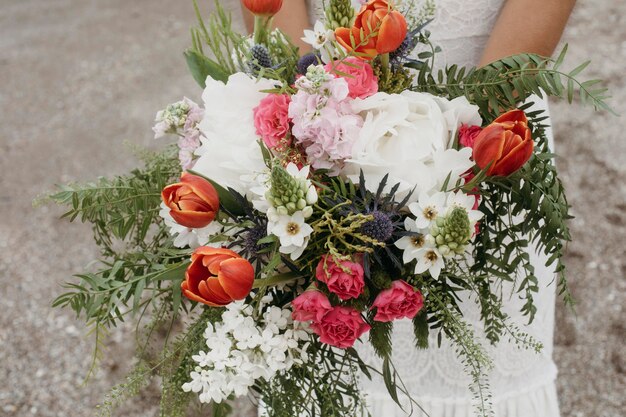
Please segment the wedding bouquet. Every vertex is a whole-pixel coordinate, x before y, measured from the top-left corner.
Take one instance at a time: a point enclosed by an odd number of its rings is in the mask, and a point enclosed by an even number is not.
[[[178,144],[156,154],[144,153],[145,166],[127,175],[86,185],[66,185],[51,198],[71,206],[67,216],[91,222],[102,253],[98,268],[82,274],[54,304],[70,307],[89,322],[96,340],[96,359],[101,353],[107,329],[131,315],[146,326],[137,325],[138,351],[136,368],[107,398],[99,410],[108,414],[116,403],[140,390],[154,374],[162,377],[162,416],[184,416],[191,400],[212,404],[216,416],[230,412],[229,400],[250,394],[268,416],[354,416],[368,413],[357,380],[381,374],[391,397],[408,411],[420,405],[410,399],[393,365],[391,337],[394,321],[407,318],[414,323],[416,349],[428,348],[429,332],[452,340],[471,377],[481,416],[490,413],[485,375],[491,361],[458,308],[461,298],[478,302],[486,335],[494,344],[503,337],[515,339],[522,348],[542,349],[540,344],[511,324],[503,310],[502,282],[511,281],[530,321],[536,313],[532,295],[539,289],[527,251],[535,247],[547,254],[565,301],[571,303],[561,259],[568,232],[569,207],[546,140],[543,113],[529,111],[530,104],[520,105],[532,94],[572,98],[576,90],[583,101],[606,110],[605,91],[595,81],[579,82],[575,79],[587,63],[566,74],[560,70],[564,53],[556,61],[530,54],[510,57],[476,70],[452,66],[437,72],[432,66],[439,49],[430,43],[427,26],[434,12],[430,2],[418,10],[413,3],[370,0],[357,13],[347,0],[329,0],[325,19],[303,34],[314,51],[302,56],[283,32],[271,29],[271,17],[281,8],[282,0],[243,0],[244,5],[256,16],[252,37],[234,32],[229,15],[218,5],[206,23],[199,15],[199,27],[192,30],[193,46],[184,53],[193,76],[203,88],[201,106],[186,98],[156,114],[155,136],[178,135]],[[369,343],[381,360],[381,370],[361,360],[358,345]]]

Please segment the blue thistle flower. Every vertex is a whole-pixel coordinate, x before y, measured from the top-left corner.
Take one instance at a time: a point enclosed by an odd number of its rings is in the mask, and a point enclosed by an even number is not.
[[[317,65],[320,61],[320,56],[314,53],[308,53],[301,57],[298,61],[297,65],[297,69],[298,73],[302,75],[306,75],[309,65]]]
[[[361,226],[361,233],[367,236],[377,240],[380,242],[385,242],[392,238],[394,231],[394,223],[389,214],[377,210],[370,213],[374,218]]]

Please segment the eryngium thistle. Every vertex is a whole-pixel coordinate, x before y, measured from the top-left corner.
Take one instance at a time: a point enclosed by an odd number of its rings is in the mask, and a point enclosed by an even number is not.
[[[254,44],[250,49],[251,60],[249,63],[250,70],[253,72],[258,72],[262,68],[272,68],[272,61],[268,49],[264,45],[258,44]]]
[[[417,45],[418,39],[415,33],[409,32],[403,41],[397,49],[389,54],[389,58],[392,65],[398,65],[411,54]]]
[[[326,24],[327,28],[334,30],[340,27],[351,27],[355,15],[355,11],[350,0],[331,0],[326,10]]]
[[[302,56],[298,61],[297,65],[297,69],[298,73],[305,76],[310,65],[316,65],[321,62],[319,56],[314,53],[309,53]]]
[[[438,217],[435,223],[431,228],[431,234],[435,240],[439,251],[444,256],[453,256],[456,254],[462,254],[471,237],[470,221],[466,209],[459,207],[452,207],[444,217]]]
[[[263,224],[257,224],[252,228],[242,234],[243,247],[246,254],[250,257],[254,257],[258,256],[258,252],[267,246],[267,244],[263,244],[259,245],[258,242],[261,239],[267,236],[267,226]]]
[[[375,217],[361,226],[361,233],[367,236],[377,240],[380,242],[386,242],[392,237],[394,229],[393,223],[388,214],[380,211],[375,211],[369,214]]]
[[[276,164],[272,167],[271,176],[271,188],[267,192],[265,196],[268,202],[277,209],[280,214],[292,214],[299,210],[303,210],[308,205],[307,202],[308,185],[306,179],[292,177],[280,164]]]

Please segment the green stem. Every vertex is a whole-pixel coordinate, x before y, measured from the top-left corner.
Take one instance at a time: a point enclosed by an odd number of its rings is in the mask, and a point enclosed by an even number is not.
[[[257,289],[262,287],[275,286],[284,283],[292,281],[296,279],[300,278],[300,275],[293,272],[286,273],[280,274],[267,278],[261,279],[257,279],[254,281],[253,288]]]
[[[260,16],[255,16],[254,21],[254,44],[262,44],[266,45],[268,40],[268,33],[272,17]]]
[[[389,60],[389,53],[387,53],[380,55],[381,65],[381,66],[385,80],[389,78],[389,67],[390,69]]]

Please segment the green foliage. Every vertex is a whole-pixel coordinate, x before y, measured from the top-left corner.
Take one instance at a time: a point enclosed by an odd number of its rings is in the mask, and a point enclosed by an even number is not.
[[[124,402],[131,398],[136,396],[150,383],[152,375],[151,370],[145,362],[140,360],[126,376],[125,381],[113,387],[109,393],[105,397],[104,401],[97,406],[97,416],[102,417],[114,417],[113,410]]]
[[[162,393],[160,407],[160,417],[185,417],[190,404],[197,396],[192,393],[187,393],[182,390],[182,385],[189,381],[191,371],[197,366],[191,357],[207,346],[203,334],[208,324],[219,322],[224,309],[214,308],[204,308],[202,314],[187,328],[186,332],[168,347],[163,354],[164,359],[158,369],[158,373],[162,381]]]
[[[258,390],[262,400],[265,405],[268,417],[316,416],[325,417],[352,416],[364,416],[368,414],[364,407],[360,390],[357,384],[356,374],[360,368],[368,373],[367,369],[353,349],[344,350],[332,349],[316,340],[312,340],[308,350],[309,362],[316,366],[294,366],[287,373],[277,375],[270,381],[259,381]]]
[[[369,341],[377,355],[382,358],[390,358],[392,351],[392,343],[391,339],[393,328],[393,322],[380,322],[373,320],[373,314],[370,313],[370,318],[369,323],[371,326],[369,333]]]
[[[196,50],[188,49],[184,53],[188,67],[194,79],[203,89],[204,87],[208,76],[218,81],[227,82],[229,74],[215,62],[203,55]]]
[[[432,74],[429,67],[422,67],[418,72],[417,90],[451,98],[466,96],[469,101],[479,106],[482,114],[488,121],[494,119],[502,109],[514,108],[532,94],[565,98],[571,103],[576,93],[584,105],[591,105],[594,109],[612,111],[606,101],[609,97],[606,88],[599,86],[600,80],[578,81],[577,77],[587,66],[587,62],[568,72],[561,71],[567,48],[566,46],[556,60],[533,54],[519,54],[499,60],[480,68],[468,69],[454,65]]]

